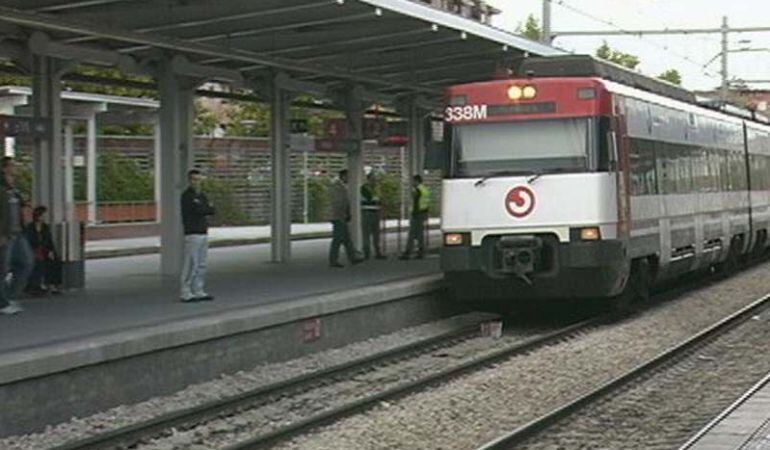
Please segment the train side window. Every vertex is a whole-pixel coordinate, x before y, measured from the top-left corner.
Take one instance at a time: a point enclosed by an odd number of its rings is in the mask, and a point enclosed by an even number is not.
[[[706,192],[719,192],[722,188],[722,167],[720,155],[718,151],[711,149],[704,149],[708,157],[708,166],[709,170],[708,177],[708,188]]]
[[[718,160],[719,167],[720,173],[720,191],[725,192],[730,190],[729,169],[729,164],[727,152],[723,150],[719,149],[715,149],[714,152]]]
[[[673,144],[669,144],[677,155],[676,192],[680,194],[687,194],[693,192],[693,183],[692,160],[695,153],[685,146]]]
[[[645,195],[653,195],[657,193],[657,186],[655,164],[655,155],[652,143],[643,139],[632,139],[631,143],[630,162],[631,194],[636,196]]]
[[[656,162],[656,171],[658,178],[658,192],[661,194],[673,194],[677,192],[677,156],[667,144],[663,142],[658,141],[654,143]]]
[[[695,147],[690,150],[692,155],[693,189],[696,192],[709,192],[710,188],[709,169],[707,153],[702,149]]]

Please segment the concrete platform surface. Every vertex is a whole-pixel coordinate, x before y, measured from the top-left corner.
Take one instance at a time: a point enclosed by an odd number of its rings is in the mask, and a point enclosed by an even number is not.
[[[23,313],[15,316],[0,316],[0,355],[58,344],[77,339],[92,339],[96,343],[101,335],[166,324],[238,309],[247,306],[261,305],[338,291],[350,290],[406,278],[438,273],[438,258],[433,254],[423,260],[400,261],[392,259],[367,261],[359,265],[340,269],[328,267],[328,238],[294,242],[291,264],[270,264],[270,245],[266,244],[212,249],[210,253],[207,291],[216,297],[216,301],[190,304],[179,303],[178,280],[159,277],[159,255],[144,255],[87,261],[86,289],[58,295],[22,300]],[[391,242],[390,249],[395,252],[395,242]],[[438,243],[438,234],[432,241]]]
[[[743,396],[706,426],[679,450],[770,450],[770,373],[758,383]]]

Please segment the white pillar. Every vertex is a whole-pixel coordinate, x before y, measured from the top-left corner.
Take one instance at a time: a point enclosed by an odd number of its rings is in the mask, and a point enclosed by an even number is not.
[[[161,184],[162,177],[161,176],[162,171],[161,170],[161,129],[160,118],[156,117],[153,123],[153,150],[154,172],[154,199],[156,207],[156,212],[155,216],[158,223],[161,219],[161,193],[162,189]]]
[[[291,176],[290,157],[288,143],[289,94],[274,83],[272,87],[271,98],[271,130],[270,134],[271,150],[271,172],[272,176],[271,197],[271,260],[276,263],[287,262],[291,256]]]
[[[348,122],[350,125],[350,138],[354,143],[349,150],[347,155],[348,185],[351,210],[351,217],[350,228],[351,238],[356,249],[361,250],[363,241],[362,233],[361,198],[360,189],[363,183],[364,168],[363,157],[363,120],[364,110],[362,100],[354,93],[348,94],[346,113]]]
[[[97,123],[96,113],[89,117],[87,124],[86,155],[87,179],[87,206],[88,210],[87,219],[89,224],[94,224],[97,220],[97,210],[98,206],[97,191]]]
[[[304,149],[303,154],[303,168],[302,172],[303,178],[303,221],[306,225],[309,221],[309,176],[308,151]]]
[[[74,157],[74,124],[72,120],[66,120],[64,128],[64,212],[65,220],[70,223],[75,223],[74,182],[74,169],[73,165]]]
[[[161,261],[161,273],[166,276],[178,276],[181,272],[183,249],[183,233],[180,201],[181,195],[186,186],[186,173],[193,165],[194,159],[193,136],[193,117],[194,113],[193,92],[196,84],[189,79],[176,76],[171,69],[170,64],[164,64],[158,75],[159,89],[161,101],[160,113],[161,143],[160,169],[161,177],[160,187]]]

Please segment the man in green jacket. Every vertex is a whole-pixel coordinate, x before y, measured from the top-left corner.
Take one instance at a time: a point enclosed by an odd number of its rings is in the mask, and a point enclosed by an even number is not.
[[[419,259],[423,258],[425,250],[424,245],[424,225],[428,218],[430,203],[430,192],[424,184],[421,175],[414,175],[412,182],[412,211],[410,219],[410,226],[406,249],[399,259],[409,259],[416,241],[418,246],[417,257]]]

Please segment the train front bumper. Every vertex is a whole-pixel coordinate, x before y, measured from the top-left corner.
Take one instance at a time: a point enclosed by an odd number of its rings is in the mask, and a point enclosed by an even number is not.
[[[629,266],[625,243],[619,240],[560,242],[553,236],[519,236],[514,235],[485,239],[481,246],[443,247],[441,251],[441,266],[450,288],[461,297],[474,297],[498,299],[513,298],[549,298],[558,299],[604,297],[614,295],[620,292],[627,276]]]

